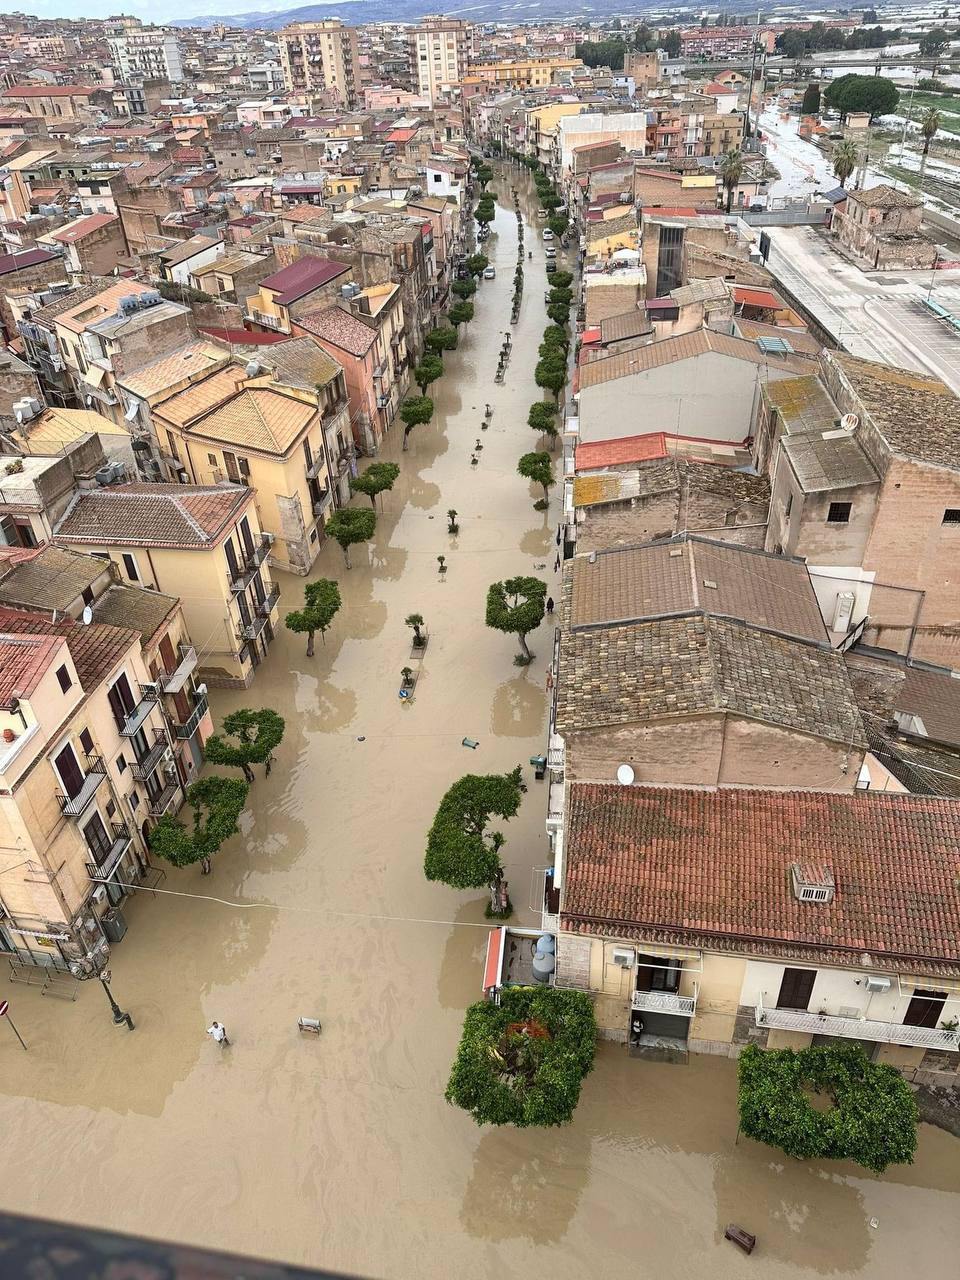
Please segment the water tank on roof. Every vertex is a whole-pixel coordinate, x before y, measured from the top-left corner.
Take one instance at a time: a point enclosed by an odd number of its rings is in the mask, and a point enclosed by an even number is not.
[[[261,372],[261,365],[255,360],[250,360],[245,367],[245,373],[248,378],[258,377]]]

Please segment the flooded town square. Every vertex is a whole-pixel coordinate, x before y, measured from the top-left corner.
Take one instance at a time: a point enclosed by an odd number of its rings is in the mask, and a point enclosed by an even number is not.
[[[889,1277],[952,1273],[960,1252],[960,1140],[924,1123],[915,1163],[875,1176],[851,1164],[802,1163],[737,1135],[736,1062],[692,1055],[687,1066],[632,1060],[624,1047],[603,1042],[571,1125],[547,1130],[480,1127],[443,1097],[466,1006],[479,998],[486,941],[485,895],[427,882],[422,871],[426,833],[442,793],[463,773],[506,771],[522,763],[528,788],[519,815],[504,826],[506,873],[519,924],[538,922],[536,869],[546,866],[545,791],[527,762],[546,748],[551,626],[529,636],[536,658],[527,669],[514,666],[515,640],[483,625],[487,586],[517,573],[542,576],[556,597],[558,487],[546,513],[532,509],[539,492],[516,474],[517,458],[536,444],[526,414],[539,393],[532,374],[544,321],[545,264],[528,177],[501,169],[494,184],[501,202],[486,250],[498,272],[475,296],[476,315],[431,391],[438,411],[401,452],[402,425],[396,422],[381,454],[402,468],[369,545],[353,548],[351,571],[329,538],[310,576],[338,579],[344,605],[311,659],[303,637],[281,628],[249,691],[212,693],[214,720],[241,706],[275,708],[287,728],[269,778],[258,767],[241,830],[215,857],[211,875],[169,867],[160,893],[138,892],[124,907],[130,930],[112,954],[113,992],[137,1028],[115,1027],[100,983],[85,983],[74,1003],[42,997],[36,989],[2,984],[28,1052],[0,1025],[0,1119],[7,1161],[0,1201],[9,1210],[388,1280],[499,1276],[586,1277]],[[498,351],[508,324],[517,239],[510,184],[520,185],[527,221],[524,301],[503,386],[493,383]],[[431,637],[412,699],[398,699],[401,669],[409,662],[411,612],[423,614]],[[757,1253],[748,1259],[722,1237],[731,1221],[757,1234]],[[304,580],[280,575],[281,611],[299,606]],[[225,1024],[232,1044],[222,1048],[204,1033],[214,1018]],[[300,1016],[322,1020],[320,1038],[298,1034]],[[446,532],[450,508],[458,512],[459,534]],[[493,405],[492,426],[481,434],[485,403]]]

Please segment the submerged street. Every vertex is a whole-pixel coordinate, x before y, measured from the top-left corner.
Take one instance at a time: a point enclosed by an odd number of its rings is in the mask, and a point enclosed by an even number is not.
[[[426,832],[444,790],[464,773],[505,771],[522,762],[529,789],[519,815],[504,826],[504,860],[518,924],[535,924],[534,869],[546,866],[545,784],[535,782],[527,759],[545,749],[552,629],[546,624],[528,638],[536,660],[525,670],[512,665],[517,641],[483,625],[488,584],[519,573],[544,577],[553,596],[559,485],[546,513],[532,510],[539,491],[515,474],[518,457],[539,444],[526,423],[544,314],[545,261],[529,177],[510,167],[494,183],[500,202],[487,252],[498,276],[479,285],[475,317],[430,393],[437,406],[433,422],[414,430],[405,454],[398,420],[380,456],[402,467],[394,492],[385,494],[373,543],[353,548],[351,571],[329,539],[311,575],[339,581],[344,605],[311,660],[302,637],[281,629],[250,690],[212,695],[214,720],[236,707],[273,707],[286,718],[286,734],[268,779],[258,766],[240,836],[220,850],[209,877],[170,867],[159,895],[139,893],[124,905],[130,931],[112,955],[113,990],[137,1031],[115,1028],[100,984],[85,984],[74,1004],[2,983],[28,1053],[0,1026],[0,1117],[7,1155],[4,1208],[391,1280],[500,1276],[740,1277],[759,1267],[763,1277],[891,1277],[937,1269],[960,1249],[960,1144],[944,1132],[922,1125],[917,1161],[876,1178],[851,1165],[800,1164],[736,1135],[736,1063],[692,1056],[688,1067],[629,1060],[621,1047],[602,1045],[572,1125],[550,1131],[481,1129],[442,1097],[466,1006],[479,997],[487,930],[484,893],[460,893],[423,877]],[[517,239],[510,184],[520,185],[527,219],[524,301],[503,386],[493,384],[497,355],[508,324]],[[409,612],[424,615],[430,638],[413,699],[399,700],[400,670],[410,664]],[[749,1260],[722,1238],[729,1221],[758,1235],[757,1257]],[[281,610],[299,607],[304,580],[280,576]],[[225,1024],[233,1044],[223,1049],[204,1033],[214,1018]],[[323,1021],[320,1038],[297,1034],[299,1015]],[[447,508],[458,511],[459,535],[447,534]],[[490,430],[480,431],[486,401],[495,407]],[[484,444],[478,467],[469,465],[476,438]]]

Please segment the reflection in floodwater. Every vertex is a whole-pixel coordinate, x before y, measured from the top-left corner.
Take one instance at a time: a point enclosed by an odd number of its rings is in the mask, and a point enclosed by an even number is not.
[[[499,275],[478,290],[475,320],[432,391],[438,411],[401,454],[399,425],[382,450],[402,468],[369,548],[357,547],[348,573],[336,543],[324,545],[312,575],[339,581],[344,605],[310,660],[303,639],[281,628],[250,690],[212,693],[215,719],[237,707],[271,706],[286,718],[286,734],[269,779],[259,767],[241,833],[217,855],[211,876],[169,868],[161,896],[140,893],[123,903],[130,930],[113,954],[113,989],[138,1026],[118,1033],[99,985],[85,985],[73,1004],[15,985],[3,990],[30,1050],[24,1054],[0,1024],[0,1117],[8,1165],[0,1196],[6,1207],[392,1280],[612,1276],[792,1279],[825,1275],[883,1280],[916,1271],[950,1275],[960,1251],[960,1144],[925,1126],[915,1165],[878,1179],[850,1167],[803,1166],[736,1137],[734,1063],[710,1058],[672,1067],[629,1060],[620,1047],[603,1046],[572,1125],[554,1132],[480,1130],[442,1097],[466,1005],[480,996],[486,924],[481,893],[460,893],[423,879],[424,837],[442,792],[462,773],[504,771],[523,761],[530,787],[518,816],[504,826],[506,871],[520,924],[532,925],[531,868],[546,866],[545,793],[525,762],[546,746],[544,675],[553,641],[548,622],[531,637],[537,664],[518,674],[511,640],[483,625],[488,583],[515,574],[541,573],[559,600],[553,564],[559,495],[539,524],[515,461],[532,446],[526,411],[536,395],[532,362],[544,324],[542,244],[530,231],[527,288],[504,384],[492,383],[516,257],[516,219],[501,207],[488,248]],[[758,1234],[758,1252],[748,1260],[721,1238],[728,1219]],[[409,612],[423,613],[431,636],[423,663],[410,659]],[[397,700],[399,671],[408,664],[425,672],[410,705]],[[486,401],[495,409],[478,469],[468,463]],[[280,574],[283,609],[298,607],[304,580]],[[233,1047],[223,1052],[204,1034],[214,1017],[227,1026]],[[300,1015],[322,1020],[320,1039],[297,1033]],[[460,533],[447,534],[446,511],[459,511]],[[447,555],[446,579],[438,576],[436,555]],[[529,178],[516,176],[529,204]]]

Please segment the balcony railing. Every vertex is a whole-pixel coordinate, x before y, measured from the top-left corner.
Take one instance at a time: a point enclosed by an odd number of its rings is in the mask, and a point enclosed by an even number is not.
[[[252,581],[259,571],[259,566],[246,564],[236,570],[235,574],[231,575],[230,583],[231,591],[235,594],[241,593]]]
[[[767,1028],[916,1047],[957,1051],[960,1047],[960,1030],[949,1030],[942,1028],[929,1028],[858,1018],[823,1015],[805,1010],[781,1009],[766,1009],[761,1003],[756,1006],[756,1024]]]
[[[266,597],[258,606],[258,612],[263,618],[268,618],[271,612],[276,608],[280,595],[280,589],[279,584],[273,583],[269,593]]]
[[[148,750],[142,757],[138,757],[131,766],[131,772],[134,778],[140,781],[144,781],[153,773],[164,756],[167,748],[166,736],[163,730],[155,730],[154,741]]]
[[[332,494],[330,488],[325,488],[321,490],[321,495],[319,500],[313,502],[312,507],[314,517],[320,517],[326,509],[330,506],[332,499]]]
[[[265,561],[269,553],[272,542],[272,538],[264,534],[259,541],[250,552],[246,555],[246,563],[249,568],[257,568]]]
[[[101,861],[97,852],[91,850],[95,861],[86,863],[87,874],[94,880],[105,879],[112,873],[130,846],[131,838],[129,830],[125,824],[119,823],[112,823],[113,840],[102,852],[103,856]]]
[[[87,808],[106,776],[106,768],[102,757],[98,755],[86,756],[86,770],[81,787],[72,798],[60,793],[57,796],[63,815],[69,817],[79,817]]]
[[[158,794],[148,797],[147,804],[148,813],[152,816],[159,817],[166,813],[179,789],[179,783],[174,780],[169,780]]]
[[[242,641],[247,642],[254,640],[262,633],[268,623],[269,613],[258,613],[258,615],[249,622],[241,625],[239,631]]]
[[[323,456],[319,454],[314,457],[312,462],[306,469],[306,476],[308,480],[316,479],[320,472],[324,469],[325,463]]]
[[[193,711],[186,722],[175,724],[174,728],[176,737],[180,739],[188,739],[194,736],[201,720],[208,709],[208,702],[206,693],[198,697]]]
[[[632,998],[632,1010],[639,1011],[661,1013],[687,1017],[694,1017],[696,1010],[698,991],[695,983],[693,996],[687,996],[661,991],[634,991]]]
[[[170,672],[164,672],[161,677],[161,684],[164,693],[174,694],[180,692],[185,686],[187,680],[197,666],[197,654],[194,646],[180,645],[180,661],[175,669]]]
[[[152,698],[144,696],[128,714],[122,725],[118,726],[120,735],[129,738],[133,737],[144,725],[154,706],[154,702]]]

